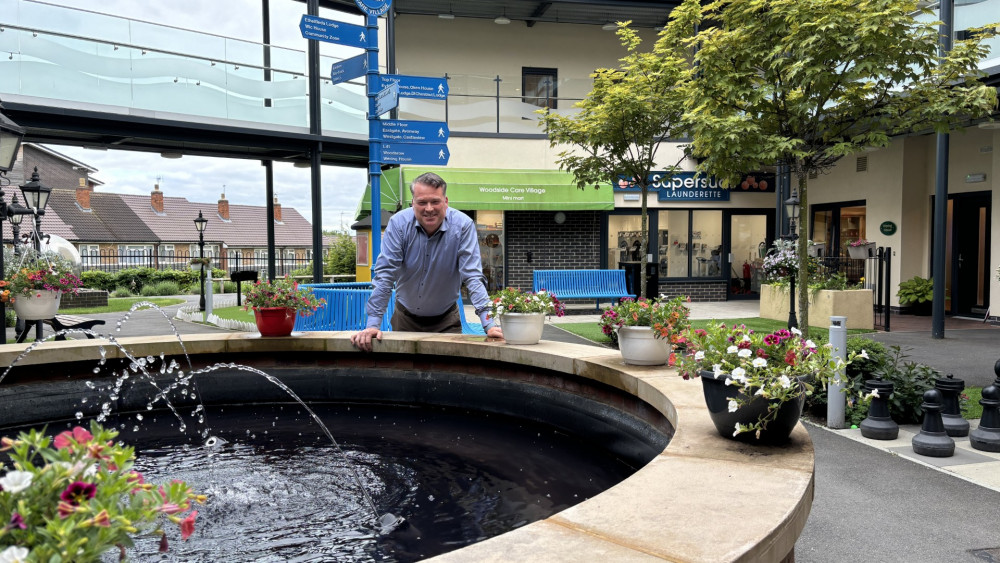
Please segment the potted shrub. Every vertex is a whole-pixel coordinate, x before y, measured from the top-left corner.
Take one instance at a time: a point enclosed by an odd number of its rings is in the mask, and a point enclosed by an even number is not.
[[[847,247],[849,257],[853,259],[866,259],[873,256],[875,248],[875,242],[861,238],[849,243]]]
[[[711,324],[707,329],[689,330],[686,335],[687,350],[677,361],[679,374],[685,378],[701,377],[709,414],[721,436],[754,443],[773,444],[786,442],[801,415],[806,395],[810,393],[813,384],[826,386],[854,356],[849,356],[847,363],[833,355],[830,344],[820,346],[811,340],[803,339],[800,331],[783,329],[772,333],[759,333],[740,325]],[[863,349],[859,356],[867,357]]]
[[[289,336],[294,327],[297,314],[310,315],[321,306],[325,304],[325,300],[314,296],[310,288],[298,288],[298,283],[287,276],[277,280],[257,281],[249,287],[244,297],[244,311],[253,308],[258,330],[262,336]]]
[[[931,307],[933,300],[933,280],[915,276],[908,280],[901,282],[896,295],[899,299],[900,305],[909,307],[911,312],[916,315],[929,315],[931,312]]]
[[[603,333],[617,341],[625,363],[635,365],[662,365],[668,363],[671,356],[671,345],[682,342],[682,332],[689,327],[689,310],[685,304],[691,300],[685,296],[678,296],[672,299],[624,299],[618,304],[605,309],[599,321]]]
[[[491,316],[500,322],[506,344],[537,344],[541,337],[545,316],[553,314],[560,316],[564,315],[564,307],[554,294],[541,290],[536,293],[508,287],[491,295]]]
[[[72,271],[66,261],[41,255],[27,258],[6,280],[0,281],[0,299],[7,303],[11,303],[18,316],[25,320],[40,320],[52,318],[58,310],[62,294],[67,293],[76,294],[83,283]]]
[[[193,534],[197,511],[191,510],[195,503],[205,503],[205,495],[196,495],[184,482],[176,481],[158,486],[144,481],[142,475],[134,470],[135,450],[116,441],[117,433],[92,422],[89,431],[79,426],[53,437],[35,430],[20,433],[17,438],[2,437],[0,448],[12,462],[0,477],[0,518],[5,524],[2,532],[4,548],[0,548],[0,561],[100,561],[111,560],[101,555],[111,550],[119,552],[124,560],[126,547],[143,537],[153,537],[162,553],[168,550],[167,534],[160,525],[169,521],[179,527],[180,537],[185,540]]]

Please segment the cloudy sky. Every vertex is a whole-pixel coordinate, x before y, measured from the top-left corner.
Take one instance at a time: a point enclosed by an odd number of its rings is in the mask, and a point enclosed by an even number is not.
[[[213,208],[223,190],[232,204],[265,205],[264,168],[259,161],[186,156],[176,160],[165,159],[154,153],[119,151],[95,151],[71,146],[49,145],[52,149],[99,169],[93,177],[104,182],[101,191],[134,194],[148,194],[157,180],[165,195],[183,197],[195,202],[204,201]],[[156,2],[129,0],[48,0],[54,4],[253,41],[261,41],[261,0],[172,0]],[[367,181],[365,169],[325,166],[322,170],[322,225],[325,230],[338,230],[353,223],[353,215]],[[310,171],[284,163],[274,163],[275,195],[284,208],[294,207],[311,223]],[[298,29],[299,19],[306,11],[306,3],[290,0],[271,0],[271,44],[304,51],[307,46]],[[365,23],[360,15],[344,14],[322,10],[320,16],[358,24]],[[362,51],[341,52],[337,46],[320,43],[323,56],[351,56]]]

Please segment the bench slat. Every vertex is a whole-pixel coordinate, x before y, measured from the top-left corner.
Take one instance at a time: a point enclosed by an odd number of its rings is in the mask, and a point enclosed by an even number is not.
[[[625,270],[534,270],[533,275],[533,288],[535,292],[545,290],[560,299],[596,299],[599,309],[601,299],[617,299],[636,296],[627,291]]]

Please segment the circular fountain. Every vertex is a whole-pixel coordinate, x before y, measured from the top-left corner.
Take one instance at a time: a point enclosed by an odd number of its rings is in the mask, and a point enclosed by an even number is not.
[[[472,545],[438,556],[436,560],[506,560],[593,559],[595,552],[614,559],[650,557],[668,560],[781,560],[790,554],[808,516],[813,487],[813,451],[806,431],[798,426],[789,445],[779,448],[753,447],[719,438],[706,412],[699,384],[680,379],[670,368],[626,366],[616,352],[593,347],[544,342],[536,346],[509,346],[472,336],[387,333],[373,354],[360,353],[351,346],[348,333],[309,333],[286,338],[261,338],[243,334],[186,336],[182,343],[172,338],[122,338],[121,343],[133,356],[182,357],[186,348],[196,368],[230,361],[275,375],[309,403],[330,401],[377,402],[456,408],[526,418],[577,434],[600,437],[602,447],[625,459],[650,459],[638,471],[611,488],[565,510]],[[22,359],[0,386],[0,424],[7,426],[67,418],[67,405],[74,409],[97,360],[120,358],[124,353],[99,340],[44,343]],[[236,401],[288,401],[288,395],[267,381],[238,370],[222,370],[197,378],[198,394],[206,404],[227,404]],[[137,385],[117,398],[116,411],[140,411],[146,408],[148,393]],[[0,346],[0,365],[12,363],[24,349],[23,345]]]

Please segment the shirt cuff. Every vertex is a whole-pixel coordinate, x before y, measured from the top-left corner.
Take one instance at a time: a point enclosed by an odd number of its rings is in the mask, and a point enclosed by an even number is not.
[[[382,322],[382,318],[374,316],[368,316],[366,324],[366,328],[379,328]]]

